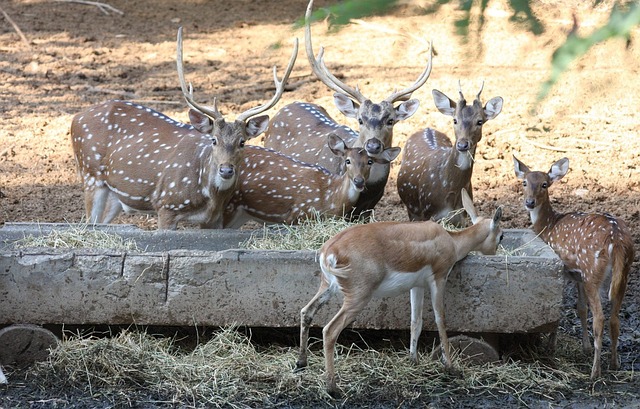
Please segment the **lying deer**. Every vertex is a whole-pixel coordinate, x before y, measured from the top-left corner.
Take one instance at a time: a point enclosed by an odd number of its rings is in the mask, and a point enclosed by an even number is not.
[[[577,311],[581,321],[583,350],[589,355],[592,351],[590,344],[587,323],[588,308],[592,311],[593,319],[594,352],[591,379],[595,379],[601,375],[600,361],[604,322],[604,316],[600,292],[609,281],[608,297],[611,303],[610,323],[611,351],[610,368],[615,371],[621,366],[617,351],[619,332],[619,313],[627,285],[629,273],[634,257],[633,239],[624,221],[606,213],[584,213],[580,212],[558,213],[554,211],[550,202],[548,188],[567,174],[569,167],[568,158],[563,158],[554,163],[548,172],[532,171],[514,156],[515,176],[523,180],[524,192],[524,205],[529,212],[534,231],[552,248],[565,264],[564,269],[567,277],[576,282],[578,291]],[[551,340],[555,345],[555,333]]]
[[[344,298],[341,309],[323,329],[323,339],[328,392],[334,396],[338,394],[334,365],[334,347],[340,333],[364,309],[371,298],[392,296],[410,291],[411,307],[411,326],[410,359],[417,362],[417,344],[423,326],[422,316],[425,287],[430,290],[435,319],[439,334],[445,367],[451,368],[451,361],[444,314],[444,291],[448,276],[455,263],[463,259],[470,251],[479,251],[485,254],[495,254],[503,235],[499,225],[502,213],[501,208],[497,209],[492,219],[479,217],[468,194],[464,190],[462,194],[464,207],[475,225],[460,231],[447,231],[439,224],[432,221],[418,222],[381,222],[356,225],[344,230],[326,242],[320,250],[321,283],[318,292],[301,311],[300,354],[296,365],[299,369],[307,366],[307,348],[309,329],[315,314],[335,293],[341,292]]]
[[[495,97],[489,100],[483,108],[480,100],[481,88],[472,104],[468,106],[461,89],[458,104],[437,89],[432,91],[436,107],[442,113],[453,117],[453,124],[456,141],[454,146],[445,134],[430,128],[425,129],[412,135],[405,144],[403,157],[397,180],[398,194],[408,210],[409,220],[439,220],[446,217],[452,212],[462,207],[460,192],[463,187],[473,198],[471,178],[477,144],[481,140],[483,125],[489,120],[494,119],[501,111],[504,100],[500,97]],[[457,225],[462,225],[464,221],[464,214],[457,214],[452,217],[451,222]]]
[[[370,157],[364,148],[348,148],[342,139],[334,134],[330,134],[328,145],[335,156],[343,158],[347,170],[341,175],[333,174],[321,166],[301,162],[279,152],[256,146],[246,146],[243,161],[239,168],[239,185],[224,213],[224,227],[238,228],[249,220],[256,220],[261,222],[295,224],[300,219],[311,218],[318,214],[324,217],[336,216],[341,217],[350,213],[364,188],[373,166],[388,163],[399,154],[401,148],[387,148],[377,157]]]
[[[432,54],[430,49],[428,65],[413,85],[402,90],[394,92],[380,103],[375,103],[363,95],[357,87],[353,88],[339,80],[327,69],[323,57],[324,51],[322,47],[316,59],[311,43],[310,17],[313,5],[313,0],[308,4],[305,19],[305,47],[310,65],[315,76],[331,89],[335,91],[334,102],[339,111],[347,117],[356,119],[359,124],[358,132],[338,123],[320,106],[311,103],[295,102],[285,106],[273,117],[265,134],[264,145],[275,150],[288,154],[294,158],[305,162],[319,164],[333,173],[340,173],[344,171],[343,158],[334,156],[327,145],[327,137],[331,132],[339,135],[348,146],[365,148],[371,157],[381,156],[385,148],[392,146],[394,124],[410,117],[417,111],[420,102],[416,99],[409,99],[412,93],[423,85],[430,75],[432,64]],[[374,164],[371,175],[354,211],[355,215],[374,208],[383,195],[390,170],[390,164]],[[405,101],[395,106],[397,101]]]
[[[296,59],[298,46],[297,39],[282,81],[278,80],[274,66],[275,93],[269,102],[240,113],[234,122],[227,122],[217,107],[215,98],[213,107],[202,106],[194,100],[191,88],[187,89],[183,72],[182,49],[182,29],[179,28],[177,40],[177,69],[183,94],[190,108],[189,115],[192,125],[183,124],[149,108],[131,102],[111,101],[91,108],[73,118],[71,129],[71,137],[75,157],[83,184],[87,219],[91,223],[110,223],[122,210],[158,213],[158,229],[175,229],[179,221],[195,222],[204,228],[222,228],[222,213],[236,186],[237,171],[245,141],[261,134],[268,125],[268,115],[258,115],[274,106],[281,96]]]

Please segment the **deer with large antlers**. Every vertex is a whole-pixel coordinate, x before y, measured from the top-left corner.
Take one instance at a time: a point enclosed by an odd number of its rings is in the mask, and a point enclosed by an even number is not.
[[[410,117],[417,111],[420,102],[416,99],[410,99],[412,93],[423,85],[430,75],[432,64],[432,53],[430,48],[428,64],[414,84],[402,90],[394,92],[380,103],[375,103],[363,95],[357,86],[351,87],[341,81],[329,71],[324,62],[324,48],[320,49],[318,56],[314,55],[311,39],[310,18],[313,4],[311,0],[308,5],[305,17],[305,49],[313,72],[326,86],[335,91],[334,101],[339,111],[347,117],[356,119],[359,124],[358,132],[338,123],[320,106],[311,103],[295,102],[285,106],[273,117],[265,134],[264,146],[287,154],[301,161],[318,164],[335,173],[344,172],[344,161],[342,157],[336,157],[327,146],[327,136],[331,133],[338,134],[350,147],[364,147],[372,158],[381,155],[385,148],[393,145],[393,129],[395,124]],[[390,169],[390,164],[374,164],[371,175],[354,211],[354,216],[373,208],[383,196]],[[394,107],[399,100],[403,102]]]
[[[586,213],[580,212],[558,213],[554,211],[550,202],[548,188],[568,173],[569,161],[566,157],[554,163],[548,172],[532,171],[514,156],[515,175],[523,181],[524,193],[524,206],[529,212],[534,231],[554,250],[564,263],[565,275],[577,284],[578,296],[577,309],[582,328],[582,347],[586,354],[592,353],[589,337],[587,321],[588,310],[591,310],[593,318],[593,361],[591,373],[591,380],[601,376],[601,355],[604,321],[604,316],[600,291],[608,284],[608,297],[611,303],[609,326],[610,330],[611,348],[610,369],[617,370],[621,366],[617,351],[618,339],[620,331],[619,314],[629,278],[629,274],[634,257],[633,239],[624,221],[606,213]],[[555,333],[551,339],[552,347],[555,342]]]
[[[435,105],[440,112],[452,117],[455,136],[455,146],[445,134],[431,128],[427,128],[416,133],[409,137],[405,145],[401,167],[398,174],[397,185],[399,196],[407,209],[410,220],[441,220],[462,207],[460,192],[463,187],[473,197],[471,178],[477,145],[481,139],[483,125],[489,120],[494,119],[501,111],[504,100],[500,97],[495,97],[489,100],[483,108],[480,98],[482,87],[472,104],[468,106],[461,89],[459,90],[460,98],[457,103],[438,90],[432,90]],[[451,217],[452,224],[462,225],[464,221],[463,214],[459,213]]]
[[[182,27],[177,35],[177,70],[183,94],[190,109],[189,114],[191,125],[183,124],[149,108],[131,102],[113,101],[96,106],[74,117],[71,126],[71,137],[75,157],[83,184],[87,218],[90,223],[110,223],[122,210],[158,213],[158,229],[175,229],[179,221],[199,223],[202,228],[222,228],[222,212],[236,188],[237,172],[246,140],[256,137],[267,128],[269,116],[260,114],[274,106],[281,97],[297,56],[298,44],[296,39],[291,57],[282,80],[278,79],[275,65],[273,71],[276,91],[269,102],[240,113],[233,122],[227,122],[218,109],[215,98],[212,107],[201,105],[194,100],[191,87],[186,84],[183,71],[182,42]]]
[[[248,145],[245,149],[244,158],[239,168],[239,185],[224,213],[224,227],[238,228],[248,220],[256,220],[260,222],[295,224],[301,219],[311,218],[317,215],[324,217],[342,217],[350,213],[364,188],[373,165],[390,163],[399,153],[401,148],[386,148],[378,157],[370,157],[364,148],[348,148],[340,137],[330,133],[327,144],[335,156],[343,158],[346,168],[345,173],[338,175],[330,172],[321,166],[304,163],[271,149]]]
[[[301,311],[300,350],[296,366],[300,369],[307,366],[307,351],[309,328],[316,313],[334,294],[340,292],[343,296],[343,304],[338,312],[323,329],[323,339],[328,393],[334,396],[338,394],[334,364],[334,350],[337,339],[342,330],[351,323],[373,297],[385,297],[410,292],[411,306],[411,324],[410,357],[413,362],[418,361],[417,346],[423,323],[422,317],[425,287],[429,289],[440,340],[445,367],[452,367],[444,314],[444,291],[448,276],[454,265],[472,251],[478,251],[490,255],[495,254],[503,235],[499,225],[502,213],[501,207],[497,209],[493,217],[489,219],[478,216],[470,198],[464,190],[462,196],[465,210],[469,213],[474,226],[458,231],[447,231],[439,224],[432,221],[418,222],[380,222],[357,225],[344,230],[326,242],[321,248],[319,259],[322,272],[319,290],[311,300]]]

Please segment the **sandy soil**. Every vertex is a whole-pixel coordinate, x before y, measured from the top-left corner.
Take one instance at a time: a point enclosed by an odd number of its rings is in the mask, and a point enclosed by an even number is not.
[[[488,213],[503,204],[505,227],[528,227],[530,223],[522,204],[520,183],[513,174],[512,153],[536,170],[547,170],[554,161],[566,155],[571,161],[570,173],[550,190],[557,210],[608,211],[626,220],[632,229],[636,245],[636,254],[640,254],[640,119],[636,96],[640,94],[638,38],[636,33],[628,49],[622,40],[598,45],[571,67],[547,99],[536,106],[535,95],[548,75],[551,55],[572,27],[572,11],[578,17],[580,34],[587,34],[608,17],[608,1],[594,8],[575,0],[572,7],[560,7],[547,0],[534,3],[534,11],[546,28],[538,37],[525,30],[504,1],[490,2],[482,32],[478,33],[475,22],[467,42],[454,34],[454,22],[461,13],[450,5],[442,6],[435,15],[423,15],[418,1],[402,5],[386,16],[374,17],[332,33],[322,24],[313,25],[314,44],[326,46],[326,63],[349,84],[359,84],[364,94],[377,102],[417,79],[427,58],[428,41],[432,39],[437,53],[432,74],[425,86],[413,94],[422,101],[418,113],[395,127],[395,143],[402,147],[410,133],[427,126],[451,133],[450,119],[436,111],[430,92],[434,87],[455,98],[460,80],[465,94],[474,95],[484,80],[483,100],[502,95],[505,101],[502,114],[484,126],[484,135],[477,152],[473,184],[480,211]],[[137,1],[115,0],[109,3],[125,13],[104,13],[94,6],[37,0],[7,1],[1,6],[28,38],[25,44],[5,18],[0,25],[0,225],[6,222],[80,222],[84,216],[81,188],[75,169],[68,132],[72,115],[90,106],[109,99],[129,99],[146,105],[182,121],[187,121],[186,107],[181,97],[175,69],[175,38],[178,26],[184,26],[186,70],[198,100],[209,104],[216,95],[223,113],[230,116],[269,99],[272,91],[271,67],[277,64],[281,72],[287,61],[293,37],[304,38],[302,30],[292,28],[292,22],[304,14],[306,0],[273,1]],[[334,118],[356,127],[333,107],[331,91],[313,77],[302,50],[287,92],[272,112],[294,100],[315,102],[325,106]],[[639,370],[640,330],[637,314],[640,303],[639,264],[637,255],[622,315],[623,370]],[[405,220],[407,215],[396,193],[395,177],[400,160],[394,163],[386,194],[376,211],[378,220]],[[117,221],[155,229],[155,218],[146,216],[121,216]],[[572,308],[568,308],[565,329],[575,332],[576,320]],[[317,8],[332,3],[318,0]]]

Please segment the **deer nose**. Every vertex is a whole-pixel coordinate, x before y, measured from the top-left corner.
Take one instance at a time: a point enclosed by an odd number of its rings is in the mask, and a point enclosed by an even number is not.
[[[458,151],[464,152],[469,150],[470,146],[468,141],[459,141],[456,143],[456,147]]]
[[[362,176],[358,176],[353,179],[353,183],[356,188],[356,189],[360,190],[360,191],[364,189],[365,183],[365,181],[363,177]]]
[[[525,199],[525,207],[528,209],[534,209],[536,204],[535,199]]]
[[[367,140],[365,146],[366,151],[371,155],[376,155],[381,153],[383,149],[383,145],[380,140],[379,140],[375,138],[370,138],[372,139]]]
[[[220,166],[218,170],[220,176],[224,179],[230,179],[234,176],[235,172],[234,166],[230,164],[225,164]]]

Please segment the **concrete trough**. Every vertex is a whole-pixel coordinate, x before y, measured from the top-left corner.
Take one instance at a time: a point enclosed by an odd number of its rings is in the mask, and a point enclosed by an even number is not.
[[[9,224],[0,229],[0,324],[128,324],[174,326],[219,326],[236,325],[262,327],[295,327],[299,325],[299,312],[315,293],[319,284],[319,268],[314,251],[271,251],[239,249],[239,244],[248,238],[252,232],[227,230],[221,231],[186,230],[170,232],[146,231],[130,226],[102,226],[98,227],[134,240],[144,252],[88,249],[15,248],[14,242],[28,235],[37,235],[71,227],[64,224]],[[554,331],[561,317],[563,277],[562,264],[553,251],[529,230],[512,229],[505,231],[504,247],[518,250],[516,255],[481,256],[472,254],[456,265],[449,278],[445,300],[448,331],[466,333],[532,333]],[[372,301],[354,323],[353,328],[384,329],[410,329],[409,293],[400,296]],[[340,300],[334,299],[316,315],[314,325],[323,326],[339,310]],[[431,304],[425,303],[425,331],[436,331]]]

